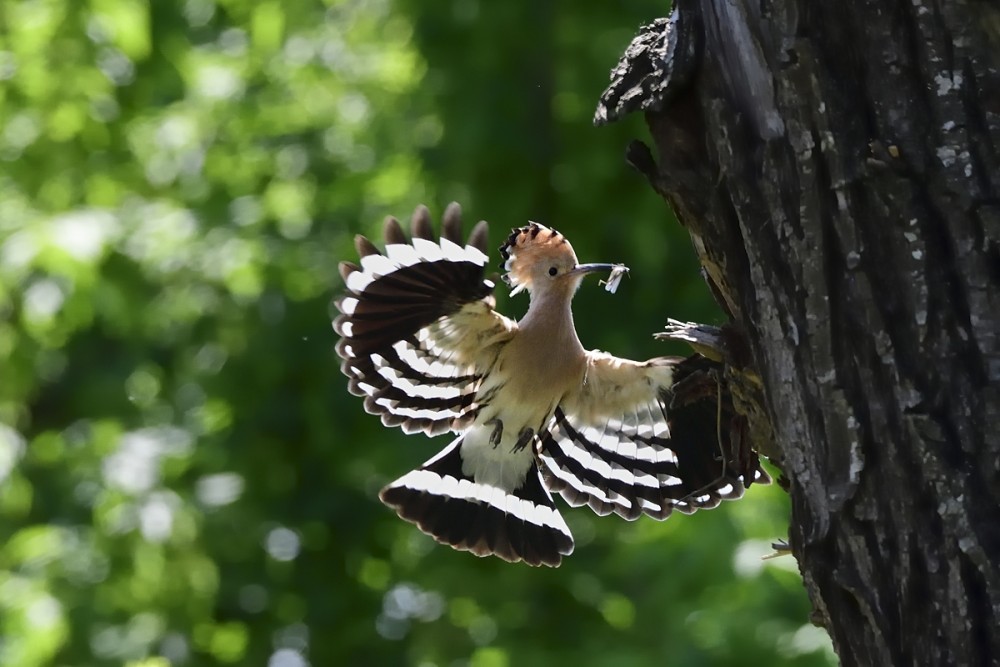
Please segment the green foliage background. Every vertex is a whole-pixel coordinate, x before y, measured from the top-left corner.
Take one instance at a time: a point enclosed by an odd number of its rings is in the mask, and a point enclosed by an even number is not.
[[[640,121],[594,130],[589,119],[608,72],[640,23],[668,10],[653,0],[617,0],[578,8],[567,3],[393,0],[23,0],[0,7],[0,665],[389,665],[454,666],[823,665],[833,661],[824,635],[808,624],[809,607],[791,558],[761,562],[770,541],[785,534],[788,501],[777,488],[753,488],[743,502],[662,523],[598,518],[585,509],[566,510],[578,551],[554,572],[483,560],[436,545],[376,501],[378,487],[434,454],[443,443],[384,429],[346,390],[333,350],[329,302],[341,287],[336,262],[351,257],[354,233],[376,234],[384,214],[406,215],[421,201],[438,213],[450,199],[461,200],[470,219],[489,218],[494,244],[529,217],[556,226],[570,237],[583,261],[625,261],[633,271],[614,297],[588,284],[578,296],[577,318],[584,344],[639,358],[678,351],[650,339],[668,318],[719,321],[684,234],[661,202],[621,159],[627,140],[645,133]],[[519,315],[526,303],[501,297],[501,308]]]

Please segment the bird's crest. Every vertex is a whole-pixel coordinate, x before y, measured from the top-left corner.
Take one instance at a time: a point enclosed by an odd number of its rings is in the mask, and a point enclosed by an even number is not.
[[[571,267],[576,264],[577,260],[574,250],[566,237],[556,230],[531,221],[528,225],[514,229],[500,248],[502,259],[501,267],[506,273],[503,277],[504,281],[513,288],[511,294],[516,294],[529,287],[533,279],[533,271],[552,262]]]

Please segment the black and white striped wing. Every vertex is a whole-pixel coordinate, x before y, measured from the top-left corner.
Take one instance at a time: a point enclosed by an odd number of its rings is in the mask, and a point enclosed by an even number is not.
[[[675,510],[684,513],[717,506],[721,500],[740,498],[749,484],[770,482],[755,457],[749,465],[740,458],[739,443],[731,441],[729,428],[720,421],[720,414],[731,414],[731,407],[721,412],[718,393],[710,386],[703,397],[678,404],[672,391],[689,369],[684,360],[660,358],[640,363],[590,351],[584,390],[573,400],[563,402],[555,412],[545,432],[540,435],[536,449],[547,487],[575,506],[587,504],[600,516],[614,512],[631,521],[644,514],[663,520]]]
[[[418,207],[412,218],[413,240],[407,239],[395,218],[385,220],[385,251],[381,252],[363,236],[355,238],[361,264],[342,263],[340,267],[348,293],[336,302],[341,315],[334,320],[334,328],[341,338],[336,347],[352,393],[364,397],[367,412],[379,415],[386,426],[401,426],[406,433],[422,431],[430,435],[460,430],[476,416],[475,394],[483,374],[492,365],[501,344],[511,336],[517,324],[493,311],[493,283],[485,278],[487,227],[483,221],[472,231],[467,245],[461,245],[460,209],[454,202],[445,211],[440,242],[435,239],[426,207]]]

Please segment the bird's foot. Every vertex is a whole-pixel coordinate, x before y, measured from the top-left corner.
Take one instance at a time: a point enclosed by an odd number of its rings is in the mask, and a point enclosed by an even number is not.
[[[774,550],[774,552],[761,557],[761,560],[768,560],[782,556],[788,555],[792,555],[792,551],[790,546],[786,540],[778,540],[770,545]]]
[[[513,447],[511,452],[517,452],[523,450],[531,441],[534,436],[534,430],[529,427],[525,427],[519,432],[517,441]]]
[[[485,422],[486,425],[494,424],[494,428],[489,439],[490,443],[495,447],[499,445],[502,439],[503,431],[503,421],[496,417]]]

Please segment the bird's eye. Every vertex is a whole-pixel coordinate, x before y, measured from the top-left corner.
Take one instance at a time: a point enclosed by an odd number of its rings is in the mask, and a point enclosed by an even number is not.
[[[548,272],[550,276],[555,276],[558,272],[558,268],[553,266],[552,268],[551,266]]]

